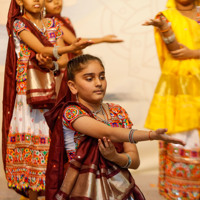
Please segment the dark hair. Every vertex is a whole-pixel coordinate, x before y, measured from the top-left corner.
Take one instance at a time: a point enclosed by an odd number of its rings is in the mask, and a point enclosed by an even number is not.
[[[76,73],[81,71],[85,68],[86,64],[87,64],[91,61],[95,61],[95,60],[99,62],[102,67],[104,68],[104,66],[102,62],[98,57],[90,55],[91,54],[85,54],[78,56],[70,60],[67,65],[67,72],[68,80],[74,80],[75,76]]]

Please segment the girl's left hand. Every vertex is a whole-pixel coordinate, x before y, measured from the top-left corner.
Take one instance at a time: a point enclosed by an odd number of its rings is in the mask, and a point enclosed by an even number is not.
[[[117,152],[114,145],[113,144],[110,140],[111,139],[108,139],[104,137],[103,139],[98,139],[98,141],[99,149],[101,153],[104,158],[110,161],[112,161],[115,157],[117,153]]]
[[[149,134],[149,138],[155,140],[162,140],[167,142],[176,144],[180,144],[184,146],[185,146],[185,143],[183,141],[172,136],[170,136],[164,133],[168,132],[167,131],[167,129],[158,129],[154,131],[150,131]]]
[[[107,35],[103,37],[102,36],[102,40],[105,42],[110,43],[116,43],[123,42],[123,40],[122,39],[118,39],[116,35]]]
[[[50,69],[53,68],[52,58],[47,56],[45,56],[41,54],[36,54],[36,59],[38,60],[38,64],[44,68]]]
[[[180,44],[180,49],[172,51],[170,51],[171,54],[174,58],[179,59],[188,59],[195,58],[195,50],[192,50],[185,46],[186,45]]]

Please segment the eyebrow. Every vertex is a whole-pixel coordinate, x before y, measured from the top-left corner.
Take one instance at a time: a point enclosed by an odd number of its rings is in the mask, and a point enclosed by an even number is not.
[[[83,74],[83,76],[91,76],[95,74],[96,73],[85,73],[87,74]],[[103,71],[98,74],[105,74],[105,71]]]

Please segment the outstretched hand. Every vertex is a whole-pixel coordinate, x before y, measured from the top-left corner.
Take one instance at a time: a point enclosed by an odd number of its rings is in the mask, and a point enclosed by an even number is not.
[[[118,36],[115,35],[107,35],[105,36],[101,39],[105,42],[110,43],[116,43],[123,42],[123,40],[116,37]]]
[[[159,15],[156,19],[152,19],[145,21],[142,25],[146,26],[150,26],[151,25],[160,29],[161,29],[167,26],[167,20],[163,15]]]
[[[112,161],[112,159],[116,156],[117,152],[115,147],[111,141],[111,140],[104,137],[103,139],[98,139],[98,141],[99,149],[101,153],[104,158],[110,161]]]
[[[72,52],[76,52],[85,48],[88,46],[92,45],[93,43],[94,45],[94,42],[90,40],[81,40],[81,38],[77,38],[71,45],[72,49]]]
[[[172,136],[170,136],[164,133],[168,132],[167,131],[167,129],[158,129],[156,130],[151,132],[150,134],[150,138],[156,140],[162,140],[169,143],[180,144],[184,146],[185,146],[185,143],[183,141]]]

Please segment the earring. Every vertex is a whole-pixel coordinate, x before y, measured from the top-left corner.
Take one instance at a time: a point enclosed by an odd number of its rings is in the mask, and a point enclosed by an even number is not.
[[[76,102],[79,103],[78,98],[78,94],[76,94]]]
[[[20,9],[20,13],[22,16],[23,12],[23,6],[21,4]]]
[[[46,16],[46,7],[44,7],[42,13],[42,17],[45,18]]]

